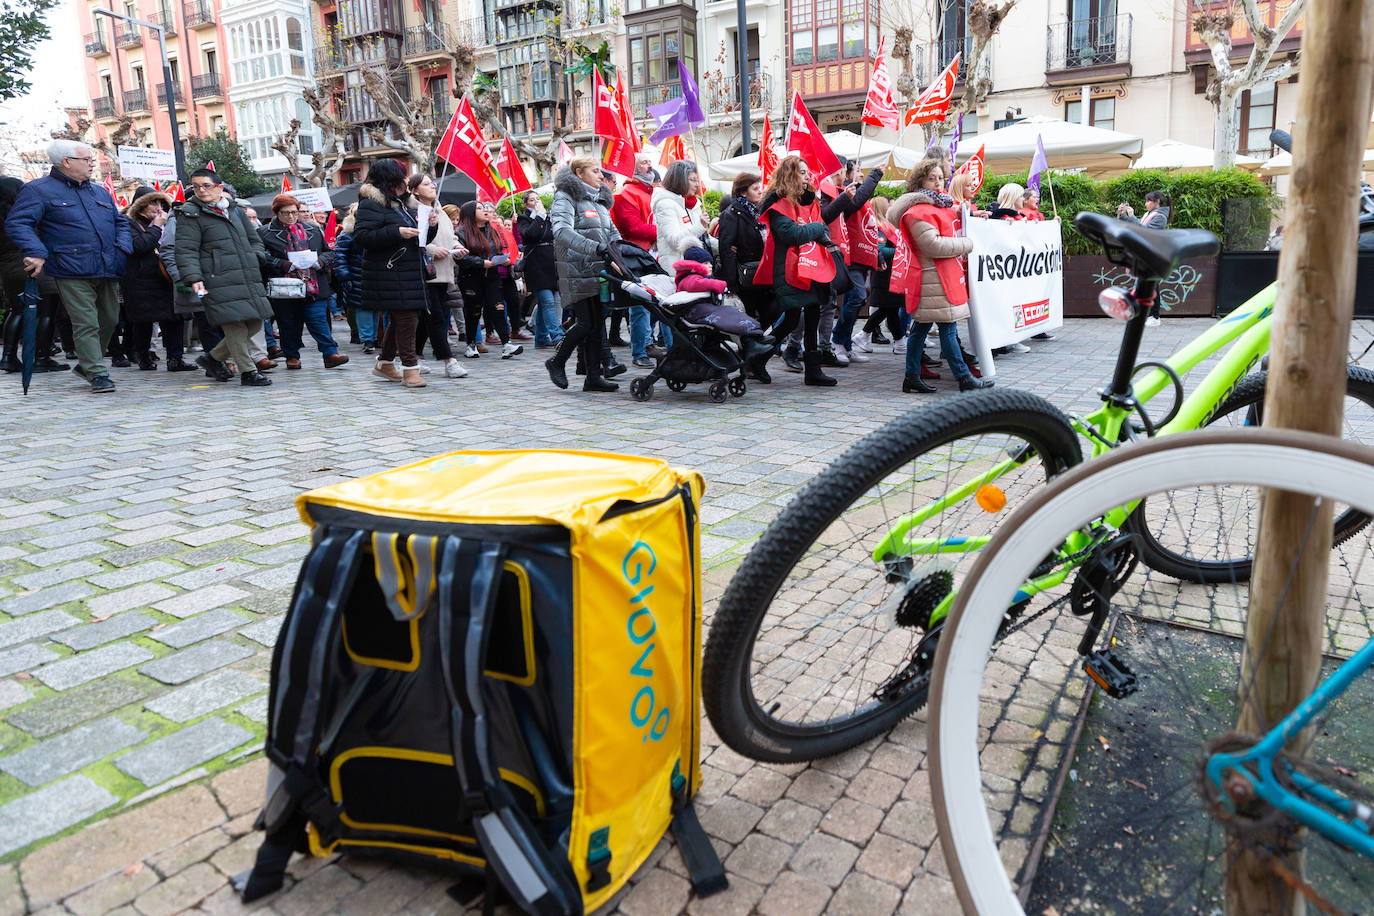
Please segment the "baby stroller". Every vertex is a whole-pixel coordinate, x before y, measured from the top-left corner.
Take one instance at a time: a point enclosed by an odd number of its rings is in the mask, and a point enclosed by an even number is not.
[[[747,389],[745,360],[736,341],[729,335],[708,325],[691,323],[682,316],[689,306],[710,294],[674,292],[671,280],[656,259],[633,244],[621,241],[609,248],[606,269],[601,273],[612,289],[611,307],[645,306],[654,318],[672,330],[672,343],[651,374],[631,381],[630,392],[636,401],[650,401],[657,380],[663,378],[671,391],[683,391],[689,384],[710,383],[708,393],[712,401],[722,404],[729,396],[742,397]]]

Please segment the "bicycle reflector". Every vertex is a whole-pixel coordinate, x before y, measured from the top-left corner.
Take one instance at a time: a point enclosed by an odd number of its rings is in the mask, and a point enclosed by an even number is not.
[[[1001,511],[1005,506],[1007,501],[1005,493],[998,487],[992,484],[984,484],[977,489],[975,496],[975,501],[985,512],[994,513]]]
[[[1121,320],[1128,320],[1135,316],[1136,305],[1128,290],[1120,287],[1112,286],[1101,291],[1098,296],[1099,306],[1106,315]]]

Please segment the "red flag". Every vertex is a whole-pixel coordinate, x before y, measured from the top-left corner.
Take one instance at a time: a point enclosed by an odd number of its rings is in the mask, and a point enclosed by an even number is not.
[[[487,200],[499,200],[502,195],[502,178],[487,146],[487,142],[473,113],[468,99],[464,96],[455,110],[436,150],[436,156],[448,162],[461,172],[471,178],[478,187],[479,195],[485,194]]]
[[[283,174],[280,191],[281,194],[287,194],[292,190],[292,186],[290,182],[288,174]]]
[[[601,141],[601,155],[603,169],[628,177],[633,176],[635,168],[635,138],[633,128],[627,129],[626,115],[621,108],[616,92],[606,85],[601,76],[599,68],[594,68],[595,106],[594,129]]]
[[[208,160],[203,167],[212,171],[216,171],[215,166],[212,160]]]
[[[337,211],[330,209],[323,231],[324,240],[331,249],[335,248],[338,231],[337,218]]]
[[[670,165],[675,161],[687,159],[685,146],[681,135],[674,135],[665,141],[659,163],[665,167]]]
[[[559,149],[556,158],[556,165],[559,169],[566,165],[575,157],[572,149],[560,138],[559,145]]]
[[[955,58],[930,86],[916,101],[906,113],[904,123],[908,126],[933,121],[942,120],[947,114],[953,95],[954,86],[957,79],[960,55],[956,54]]]
[[[617,69],[617,84],[615,90],[615,97],[621,113],[624,131],[625,135],[630,138],[634,152],[639,153],[642,149],[643,145],[637,129],[634,123],[633,114],[629,104],[622,72]]]
[[[117,205],[121,210],[127,208],[129,204],[128,199],[123,195],[115,195],[115,201]]]
[[[887,127],[897,131],[900,127],[900,119],[892,94],[892,89],[883,49],[885,40],[885,35],[880,42],[861,119],[863,123]]]
[[[981,186],[984,180],[985,162],[985,144],[978,151],[956,170],[956,174],[969,174],[969,189],[971,193],[976,192]]]
[[[799,92],[794,92],[785,145],[785,149],[790,152],[797,152],[813,173],[813,184],[841,169],[841,163],[825,141],[820,131],[801,98]]]
[[[165,192],[171,195],[173,203],[184,203],[186,199],[184,192],[184,188],[181,182],[177,181],[169,184],[168,188]]]
[[[498,170],[510,193],[516,193],[532,190],[522,163],[520,162],[508,135],[499,153],[496,162]]]
[[[112,178],[111,174],[107,173],[104,177],[103,185],[113,200],[117,202],[118,198]]]
[[[776,169],[780,159],[774,147],[774,139],[769,117],[766,113],[760,143],[758,162],[762,182],[766,187],[773,173]]]

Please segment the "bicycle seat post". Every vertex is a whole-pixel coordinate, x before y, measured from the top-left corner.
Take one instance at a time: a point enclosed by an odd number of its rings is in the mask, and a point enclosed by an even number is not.
[[[1158,280],[1142,276],[1137,280],[1131,295],[1136,305],[1135,315],[1127,321],[1110,386],[1101,392],[1104,401],[1127,407],[1134,407],[1131,381],[1150,308],[1153,304]]]

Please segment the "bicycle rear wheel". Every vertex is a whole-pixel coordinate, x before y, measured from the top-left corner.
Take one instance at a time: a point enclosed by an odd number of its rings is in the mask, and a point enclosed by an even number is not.
[[[1203,583],[1222,583],[1248,580],[1254,546],[1233,535],[1249,529],[1259,507],[1253,489],[1216,487],[1206,490],[1207,504],[1199,503],[1202,492],[1189,501],[1180,493],[1173,494],[1175,505],[1167,506],[1146,499],[1130,518],[1129,529],[1139,536],[1138,547],[1141,560],[1155,570],[1184,581]],[[1350,365],[1348,369],[1342,440],[1374,446],[1374,372]],[[1262,370],[1244,378],[1207,423],[1207,427],[1237,428],[1259,426],[1263,419],[1263,402],[1268,373]],[[1370,522],[1370,515],[1348,508],[1334,520],[1334,543],[1338,545],[1355,534]],[[1231,550],[1219,553],[1219,543],[1199,537],[1199,532],[1187,530],[1189,524],[1228,529],[1233,536],[1226,540]]]
[[[930,623],[977,554],[976,545],[992,533],[1005,515],[995,501],[1014,507],[1050,477],[1080,461],[1079,443],[1065,416],[1043,399],[1021,392],[1004,390],[962,397],[906,414],[859,442],[799,492],[763,534],[729,584],[711,623],[703,663],[703,700],[712,725],[726,743],[744,756],[775,762],[803,761],[839,753],[893,727],[925,703],[934,646]],[[987,510],[969,496],[915,523],[913,515],[961,486],[993,483],[983,495]],[[894,530],[910,526],[904,537],[893,537]]]
[[[1201,762],[1222,744],[1244,747],[1253,737],[1233,734],[1241,693],[1251,685],[1240,667],[1249,583],[1182,584],[1141,564],[1115,595],[1106,645],[1139,677],[1139,691],[1114,699],[1083,676],[1077,651],[1085,620],[1069,612],[1096,562],[1090,557],[1069,580],[1038,595],[1022,617],[1032,625],[1005,634],[1002,610],[1042,562],[1045,542],[1091,531],[1109,557],[1133,542],[1099,526],[1105,513],[1145,496],[1164,505],[1177,492],[1185,507],[1212,487],[1281,488],[1322,497],[1338,517],[1346,508],[1374,511],[1374,453],[1338,440],[1281,430],[1189,432],[1128,446],[1076,469],[1035,494],[985,547],[955,601],[937,654],[929,734],[933,799],[945,860],[967,914],[1058,913],[1220,913],[1227,859],[1241,851],[1273,852],[1273,829],[1287,826],[1278,811],[1258,805],[1226,820],[1214,816],[1218,795],[1202,776]],[[1366,804],[1374,802],[1374,678],[1361,678],[1317,719],[1294,765]],[[1341,655],[1359,650],[1374,632],[1374,566],[1367,528],[1330,552],[1325,649]],[[1309,831],[1283,836],[1306,854],[1305,887],[1340,912],[1374,909],[1374,870],[1369,861]],[[1279,890],[1293,887],[1276,869],[1267,879]]]

